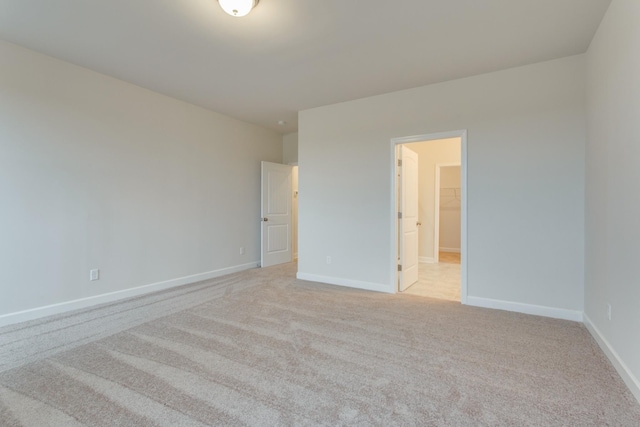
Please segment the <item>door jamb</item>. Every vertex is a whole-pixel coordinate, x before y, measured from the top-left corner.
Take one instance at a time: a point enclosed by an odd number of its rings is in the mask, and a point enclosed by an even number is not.
[[[461,304],[467,304],[468,287],[467,258],[467,130],[453,131],[392,138],[390,142],[391,176],[390,227],[390,239],[391,245],[389,256],[389,275],[392,289],[394,293],[398,293],[399,278],[397,268],[397,259],[399,247],[398,240],[398,227],[397,208],[398,204],[397,177],[398,170],[397,161],[397,146],[401,144],[420,142],[460,137],[461,141],[461,159],[460,163],[461,169]]]

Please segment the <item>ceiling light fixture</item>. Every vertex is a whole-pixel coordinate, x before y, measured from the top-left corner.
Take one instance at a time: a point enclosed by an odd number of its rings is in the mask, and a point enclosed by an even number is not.
[[[219,3],[222,9],[228,14],[235,17],[241,17],[246,15],[258,4],[259,0],[218,0]]]

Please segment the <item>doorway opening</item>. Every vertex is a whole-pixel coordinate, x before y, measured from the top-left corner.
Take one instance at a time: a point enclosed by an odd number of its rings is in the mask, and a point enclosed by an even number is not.
[[[263,161],[261,165],[261,253],[260,267],[266,267],[293,262],[297,262],[298,254],[298,166],[267,162]]]
[[[392,226],[391,276],[399,292],[457,301],[465,304],[467,299],[466,236],[466,131],[449,132],[392,139],[391,144],[393,164],[392,172]]]

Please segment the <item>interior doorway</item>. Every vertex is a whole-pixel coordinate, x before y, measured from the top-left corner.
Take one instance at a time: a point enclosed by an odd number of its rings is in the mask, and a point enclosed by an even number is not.
[[[261,165],[261,268],[291,262],[293,258],[292,241],[292,183],[293,167],[288,165],[274,163],[263,161]]]
[[[393,156],[392,197],[392,228],[393,237],[392,260],[392,275],[397,285],[397,291],[413,294],[466,302],[467,292],[466,243],[466,131],[451,132],[392,139],[392,149]],[[414,187],[418,186],[417,215],[413,215],[410,208],[413,195],[406,192]],[[415,251],[418,255],[418,277],[407,273],[413,270],[411,255]],[[405,156],[412,151],[418,159],[407,164]],[[411,225],[418,228],[417,239],[412,238]],[[418,170],[414,173],[402,169],[416,165]],[[415,183],[406,181],[416,179]]]
[[[292,262],[297,262],[298,256],[298,166],[273,163],[262,161],[261,166],[261,259],[260,266],[265,267]]]

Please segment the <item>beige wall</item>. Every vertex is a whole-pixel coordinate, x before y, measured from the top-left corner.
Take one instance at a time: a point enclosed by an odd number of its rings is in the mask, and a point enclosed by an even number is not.
[[[439,245],[440,251],[451,252],[460,252],[461,236],[461,170],[460,166],[450,166],[440,168],[440,188]]]
[[[461,188],[461,183],[460,166],[448,166],[441,168],[441,173],[440,182],[441,188]]]

